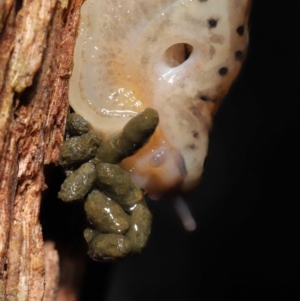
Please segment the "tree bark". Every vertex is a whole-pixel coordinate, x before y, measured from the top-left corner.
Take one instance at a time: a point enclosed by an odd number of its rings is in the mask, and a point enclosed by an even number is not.
[[[43,171],[44,164],[58,163],[60,147],[63,142],[68,105],[68,81],[72,66],[73,51],[79,19],[79,10],[83,0],[23,0],[23,2],[15,0],[0,0],[0,300],[54,300],[58,283],[58,256],[52,244],[44,246],[42,231],[39,220],[41,193],[45,187]]]

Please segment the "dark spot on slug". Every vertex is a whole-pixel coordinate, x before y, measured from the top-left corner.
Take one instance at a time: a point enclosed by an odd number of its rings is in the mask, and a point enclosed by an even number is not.
[[[188,145],[188,148],[192,150],[195,150],[196,149],[196,145],[195,144],[192,144]]]
[[[210,19],[206,22],[208,22],[209,28],[215,28],[217,26],[218,20],[214,19]]]
[[[143,56],[141,60],[141,64],[144,65],[148,65],[149,61],[149,58],[144,56]]]
[[[209,0],[199,0],[199,2],[207,2]]]
[[[224,67],[223,67],[219,69],[219,74],[222,76],[226,75],[228,72],[228,68]]]
[[[211,46],[209,52],[210,58],[214,58],[213,57],[216,52],[216,51],[215,47]]]
[[[241,37],[244,33],[244,26],[239,26],[236,31],[237,31],[237,32]]]
[[[236,60],[240,60],[238,61],[242,60],[243,56],[243,55],[242,51],[237,51],[236,50],[235,55]]]
[[[201,112],[197,106],[192,106],[190,107],[189,108],[190,112],[198,119],[203,118]]]
[[[199,95],[200,99],[204,101],[208,101],[209,99],[210,98],[206,95],[200,95],[200,97]]]
[[[199,138],[199,132],[195,130],[193,130],[192,133],[194,138],[197,138],[195,139]]]

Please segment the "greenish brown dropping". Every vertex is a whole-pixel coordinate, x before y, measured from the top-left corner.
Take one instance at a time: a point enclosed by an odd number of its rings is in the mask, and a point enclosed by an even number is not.
[[[105,163],[100,163],[96,165],[97,176],[97,180],[99,184],[102,188],[105,194],[111,198],[119,203],[126,212],[131,212],[136,204],[144,199],[144,195],[142,190],[134,183],[130,176],[127,172],[117,165]]]
[[[127,215],[119,204],[97,190],[93,190],[88,196],[84,206],[87,216],[87,218],[92,224],[99,232],[120,234],[124,234],[128,230],[130,226],[130,217]]]
[[[151,108],[147,108],[140,114],[131,119],[124,127],[121,133],[110,139],[103,142],[99,148],[96,155],[97,159],[101,162],[111,163],[116,164],[120,162],[125,158],[134,154],[137,150],[143,146],[154,132],[159,121],[159,117],[157,111]]]
[[[132,143],[136,144],[135,149],[140,148],[145,142],[153,133],[159,121],[159,116],[156,110],[151,108],[147,108],[140,114],[131,119],[124,127],[122,131],[127,140],[131,141]]]
[[[91,125],[82,117],[79,115],[75,113],[70,113],[67,120],[67,129],[68,133],[72,136],[76,136],[84,134],[88,132],[93,129],[92,128]]]
[[[90,242],[89,247],[88,253],[91,258],[98,260],[118,259],[125,258],[130,253],[131,249],[130,243],[129,239],[125,236],[118,234],[99,234]]]
[[[101,233],[96,230],[90,228],[86,228],[84,231],[83,236],[84,234],[84,237],[88,244],[98,235]]]
[[[93,132],[89,132],[80,136],[73,137],[64,142],[61,149],[60,159],[59,164],[64,167],[69,166],[73,164],[76,164],[87,161],[94,157],[96,153],[98,148],[102,141],[98,134]]]
[[[133,254],[140,253],[145,246],[150,235],[152,216],[146,205],[143,192],[132,180],[128,173],[116,165],[125,158],[134,154],[139,148],[143,146],[154,132],[159,120],[157,111],[147,108],[144,112],[130,120],[119,134],[113,138],[102,143],[101,139],[97,133],[93,132],[89,124],[80,116],[76,114],[70,114],[67,123],[69,134],[76,136],[67,140],[63,145],[61,151],[60,165],[67,167],[82,165],[75,171],[69,171],[68,176],[62,185],[58,195],[64,202],[86,199],[85,206],[87,217],[95,229],[87,228],[84,232],[84,236],[89,246],[89,255],[96,260],[119,259]],[[98,190],[99,186],[103,193]]]
[[[129,239],[131,243],[131,249],[132,253],[139,253],[143,250],[146,245],[151,232],[152,215],[147,206],[145,202],[143,203],[137,204],[131,216],[131,226],[129,230],[126,235]]]
[[[59,198],[66,202],[79,200],[83,199],[85,195],[89,192],[94,184],[95,184],[97,175],[96,174],[96,168],[94,164],[89,162],[82,165],[65,179],[65,180],[61,186],[61,189],[58,194]]]

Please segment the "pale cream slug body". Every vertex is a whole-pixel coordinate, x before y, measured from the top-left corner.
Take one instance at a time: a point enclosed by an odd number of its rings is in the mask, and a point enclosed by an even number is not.
[[[75,48],[73,73],[70,80],[69,101],[74,110],[88,120],[94,129],[109,137],[120,131],[129,119],[149,106],[159,111],[160,120],[157,130],[149,142],[138,153],[122,162],[122,166],[129,171],[138,185],[146,191],[151,198],[158,198],[165,193],[170,196],[189,191],[197,184],[201,176],[208,146],[208,134],[211,127],[213,114],[235,79],[241,67],[248,43],[248,20],[250,8],[250,0],[191,0],[185,1],[163,0],[126,0],[120,1],[98,0],[87,0],[83,5],[81,11],[81,22]]]

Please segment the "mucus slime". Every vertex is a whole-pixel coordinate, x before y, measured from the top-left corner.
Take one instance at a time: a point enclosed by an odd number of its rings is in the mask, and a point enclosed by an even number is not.
[[[213,115],[239,72],[246,53],[248,42],[248,21],[251,0],[154,0],[150,1],[140,0],[131,1],[86,0],[81,9],[81,20],[75,47],[73,72],[70,80],[69,95],[70,104],[75,111],[82,116],[105,138],[109,138],[121,131],[123,127],[130,119],[149,107],[157,110],[159,114],[159,124],[149,142],[135,154],[121,162],[121,166],[130,173],[133,180],[153,199],[159,199],[162,195],[166,195],[173,200],[187,230],[194,230],[195,223],[181,196],[195,187],[200,180],[208,147],[208,137]]]

